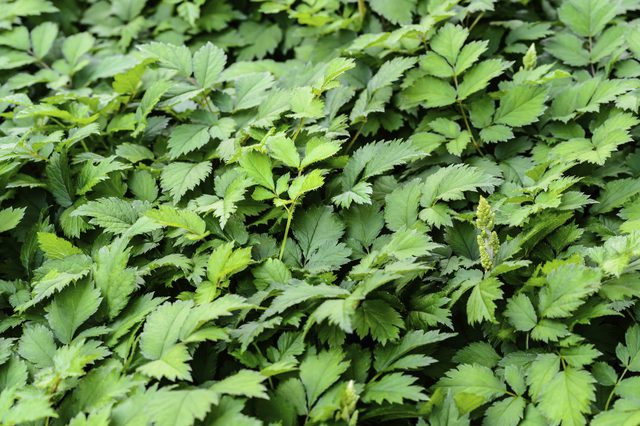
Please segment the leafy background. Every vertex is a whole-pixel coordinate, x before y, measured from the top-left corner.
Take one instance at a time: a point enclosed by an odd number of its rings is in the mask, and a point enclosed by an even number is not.
[[[396,0],[155,1],[6,0],[0,18],[0,333],[0,424],[143,425],[342,425],[369,424],[468,425],[640,425],[640,179],[640,152],[637,148],[640,62],[640,6],[636,0]]]

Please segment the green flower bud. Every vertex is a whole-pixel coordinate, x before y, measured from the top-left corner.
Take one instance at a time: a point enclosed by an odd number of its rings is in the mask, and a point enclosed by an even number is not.
[[[476,213],[476,227],[479,232],[477,239],[480,255],[481,264],[484,270],[487,271],[493,269],[495,256],[499,249],[500,243],[497,233],[493,231],[495,218],[495,214],[493,213],[489,204],[485,198],[481,196],[479,202]]]
[[[530,70],[534,68],[535,68],[537,61],[537,56],[536,51],[535,44],[531,44],[531,45],[526,53],[523,58],[523,65],[525,70]]]

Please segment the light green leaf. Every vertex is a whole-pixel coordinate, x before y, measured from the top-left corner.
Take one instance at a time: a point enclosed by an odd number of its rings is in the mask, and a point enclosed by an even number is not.
[[[417,4],[417,0],[401,0],[391,3],[384,0],[370,0],[370,7],[377,13],[381,15],[389,21],[395,24],[407,24],[411,23],[413,13]]]
[[[197,124],[189,124],[185,125],[180,125],[175,127],[168,142],[169,154],[170,158],[174,159],[180,156],[200,148],[207,144],[210,139],[209,130],[208,126]]]
[[[267,390],[266,386],[262,382],[266,380],[265,376],[256,371],[250,370],[241,370],[235,374],[213,384],[209,389],[215,392],[223,395],[245,396],[251,398],[259,398],[268,399]]]
[[[21,221],[24,215],[26,208],[16,208],[11,207],[4,209],[0,210],[0,232],[5,232],[9,230],[14,229]]]
[[[270,151],[270,156],[292,168],[298,168],[300,165],[300,156],[294,143],[294,142],[283,133],[278,133],[278,134],[268,137],[266,141],[266,144]]]
[[[307,405],[310,409],[322,394],[333,384],[337,381],[342,374],[346,371],[349,366],[349,361],[345,361],[343,353],[338,350],[330,350],[307,356],[300,365],[300,378],[304,386],[307,399]]]
[[[44,58],[51,49],[58,35],[58,26],[52,22],[44,22],[32,30],[30,34],[31,40],[31,46],[36,57],[40,59]]]
[[[118,315],[127,304],[130,296],[136,286],[136,270],[133,268],[127,268],[131,249],[127,245],[128,239],[118,238],[110,244],[99,249],[94,260],[96,261],[93,274],[96,285],[103,296],[108,309],[108,314],[111,319]]]
[[[492,79],[502,74],[505,70],[511,66],[512,63],[497,59],[490,59],[479,63],[469,70],[465,75],[457,90],[457,99],[461,101],[467,98],[474,93],[485,88]]]
[[[597,36],[616,15],[617,11],[617,7],[613,7],[605,2],[597,0],[568,0],[563,2],[561,6],[558,10],[558,15],[561,21],[571,29],[576,34],[583,37],[590,37]]]
[[[208,89],[216,82],[226,63],[226,55],[223,50],[209,42],[207,42],[193,55],[193,70],[195,78],[201,88]]]
[[[494,118],[495,124],[504,124],[513,127],[525,126],[538,120],[538,118],[544,111],[546,107],[545,102],[547,94],[545,89],[537,86],[525,85],[519,85],[509,89],[503,97],[501,97],[499,106],[496,111]]]
[[[174,203],[178,203],[180,200],[188,191],[193,189],[208,177],[212,170],[212,166],[210,162],[207,161],[198,163],[176,162],[169,164],[162,169],[161,178],[161,185],[164,191],[168,191],[173,198]]]
[[[588,371],[572,368],[568,368],[563,371],[557,373],[543,388],[538,403],[538,407],[543,414],[551,421],[557,423],[562,422],[563,425],[582,425],[586,424],[585,414],[589,412],[591,402],[595,401],[595,380]]]
[[[373,402],[381,405],[385,402],[402,404],[405,400],[418,401],[423,401],[428,399],[427,395],[423,393],[424,389],[420,386],[415,384],[417,379],[411,376],[400,373],[390,373],[377,380],[367,383],[362,398],[363,402]]]
[[[485,321],[495,322],[495,312],[496,306],[495,301],[502,298],[503,293],[500,288],[501,284],[497,278],[493,277],[489,277],[484,279],[474,286],[467,302],[467,317],[469,324],[480,323]]]
[[[525,294],[521,293],[511,298],[508,302],[505,314],[511,323],[517,330],[526,332],[529,331],[535,327],[538,321],[534,307],[529,298]]]
[[[254,180],[258,184],[272,190],[275,190],[274,180],[273,179],[272,166],[269,157],[255,151],[248,151],[240,158],[240,166],[244,169],[248,176]]]
[[[241,248],[233,251],[233,241],[219,246],[214,250],[209,258],[207,266],[207,275],[209,280],[216,285],[228,277],[245,269],[251,262],[251,247]]]
[[[52,302],[46,309],[47,313],[46,317],[52,330],[54,331],[57,338],[63,343],[67,344],[71,342],[77,329],[97,311],[102,299],[98,290],[91,285],[84,283],[79,283],[67,288],[55,296]]]

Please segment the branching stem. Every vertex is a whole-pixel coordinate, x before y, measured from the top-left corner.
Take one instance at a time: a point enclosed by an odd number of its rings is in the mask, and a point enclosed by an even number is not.
[[[292,220],[294,209],[295,211],[295,199],[294,202],[290,208],[285,207],[285,208],[287,212],[287,220],[286,222],[284,235],[281,244],[281,246],[279,254],[279,260],[282,260],[286,246],[286,241],[287,241],[290,228]]]

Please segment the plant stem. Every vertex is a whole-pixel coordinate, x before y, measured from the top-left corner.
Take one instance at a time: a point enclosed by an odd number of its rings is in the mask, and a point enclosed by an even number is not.
[[[623,379],[626,374],[628,371],[628,367],[626,367],[623,371],[614,385],[608,396],[604,409],[606,411],[609,407],[616,388]]]
[[[285,207],[286,210],[288,215],[283,239],[282,238],[281,246],[279,254],[279,260],[282,260],[284,253],[286,245],[286,241],[287,241],[293,215],[293,212],[295,208],[295,204],[291,204],[293,205],[290,209]],[[295,203],[295,199],[294,202]]]
[[[300,121],[300,122],[297,128],[292,136],[292,141],[295,142],[304,125],[305,121],[305,118],[301,118]]]
[[[365,1],[363,0],[358,0],[358,13],[359,11],[361,21],[363,21],[366,13],[366,8]]]
[[[470,33],[473,29],[479,21],[484,16],[484,12],[482,13],[480,13],[469,27],[468,29]]]
[[[591,59],[592,53],[592,49],[593,47],[592,42],[592,38],[590,35],[588,38],[588,47],[589,53],[590,59],[589,57],[590,67],[590,72],[592,77],[595,77],[595,71],[593,63],[591,62],[592,58]]]
[[[363,128],[366,123],[366,118],[362,123],[361,125],[354,136],[353,137],[348,144],[346,148],[346,152],[349,152],[361,133],[361,132]]]
[[[459,100],[457,103],[458,107],[463,119],[465,126],[471,137],[472,142],[477,152],[482,156],[484,156],[475,137],[473,133],[470,125],[467,118],[466,113],[462,104]]]
[[[483,157],[483,154],[475,137],[473,133],[470,125],[467,118],[466,113],[462,104],[461,100],[457,99],[456,102],[459,110],[463,119],[466,129],[469,133],[472,141],[477,152]],[[457,77],[454,72],[453,79],[454,85],[457,95],[459,87],[458,84]]]

